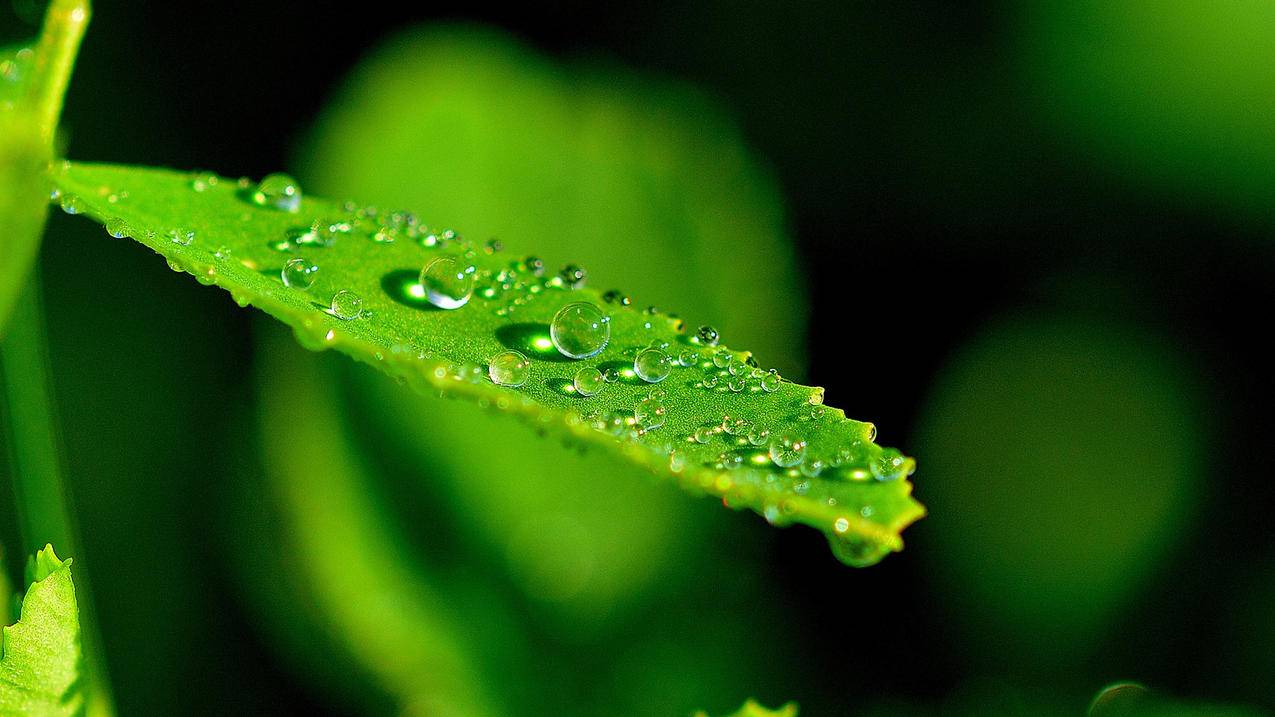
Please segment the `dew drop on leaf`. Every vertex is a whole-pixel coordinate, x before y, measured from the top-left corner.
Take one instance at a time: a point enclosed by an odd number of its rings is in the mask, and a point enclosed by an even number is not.
[[[492,382],[498,385],[513,387],[521,386],[527,382],[530,374],[530,361],[523,353],[513,350],[508,350],[498,354],[489,361],[488,372]]]
[[[606,346],[610,338],[610,318],[594,305],[587,302],[573,302],[563,307],[555,314],[550,325],[550,337],[553,344],[561,354],[573,359],[581,359],[593,356],[601,352]]]
[[[307,289],[314,283],[319,267],[315,264],[306,259],[298,257],[288,260],[281,271],[281,277],[284,284],[290,288]]]
[[[587,272],[579,266],[574,264],[567,264],[559,271],[559,277],[565,286],[573,289],[577,289],[584,286],[587,278]]]
[[[362,313],[363,299],[353,291],[342,289],[335,294],[330,303],[330,311],[333,316],[343,320],[351,320],[359,318]]]
[[[649,383],[657,383],[668,377],[672,367],[672,362],[669,356],[662,350],[655,348],[648,348],[638,353],[634,360],[634,370],[638,377]]]
[[[634,410],[634,417],[637,427],[644,432],[656,429],[664,425],[666,414],[666,408],[663,402],[648,397],[641,400]]]
[[[605,385],[605,381],[602,372],[594,367],[585,367],[577,371],[573,378],[573,385],[577,393],[583,396],[590,397],[596,395],[601,392]]]
[[[436,307],[447,310],[456,309],[466,304],[472,296],[474,284],[473,268],[468,266],[458,259],[451,257],[440,257],[434,259],[423,268],[420,275],[420,284],[424,290],[426,299]]]
[[[719,341],[719,333],[714,327],[706,325],[700,327],[695,335],[699,343],[709,346],[716,346]]]
[[[735,358],[729,351],[723,349],[714,353],[713,358],[713,364],[718,368],[728,368]]]
[[[82,201],[79,197],[73,194],[63,194],[60,199],[60,206],[63,212],[72,215],[78,214],[85,209]]]
[[[760,382],[760,386],[764,392],[771,393],[779,389],[781,381],[781,378],[776,369],[770,369],[766,374],[761,377]]]
[[[105,227],[108,234],[114,238],[122,238],[128,235],[131,230],[126,221],[120,218],[117,217],[108,219],[105,223]]]
[[[804,460],[806,451],[806,441],[790,432],[782,432],[771,439],[769,445],[769,456],[775,465],[782,468],[787,468],[799,465]]]
[[[276,173],[263,178],[252,195],[252,201],[259,206],[271,208],[294,213],[299,210],[302,197],[301,189],[295,180],[286,174]]]
[[[184,229],[175,228],[167,231],[166,235],[172,243],[182,246],[189,246],[194,242],[196,235],[195,231]]]
[[[880,456],[870,462],[869,467],[874,477],[879,481],[894,481],[906,476],[910,473],[915,464],[913,460],[905,456],[895,448],[884,448]]]

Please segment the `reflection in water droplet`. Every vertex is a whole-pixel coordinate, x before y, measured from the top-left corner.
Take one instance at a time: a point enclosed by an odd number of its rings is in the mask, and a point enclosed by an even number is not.
[[[294,213],[299,210],[302,197],[302,192],[296,181],[286,174],[276,173],[267,176],[261,181],[252,196],[252,201],[259,206],[277,209]]]
[[[530,372],[530,361],[523,353],[513,350],[507,350],[497,355],[489,361],[488,372],[492,382],[498,385],[514,387],[521,386],[527,382]]]
[[[342,320],[351,320],[359,318],[362,313],[363,300],[359,295],[350,290],[342,289],[333,296],[330,305],[331,314]]]
[[[420,285],[425,293],[425,297],[430,303],[439,308],[449,310],[458,308],[466,304],[472,295],[474,283],[473,268],[452,257],[441,257],[433,259],[420,273]]]
[[[594,367],[583,367],[575,375],[573,379],[573,386],[580,395],[590,397],[595,395],[602,391],[606,383],[601,371]]]
[[[588,302],[573,302],[560,309],[555,315],[550,325],[550,334],[552,342],[562,355],[575,359],[586,358],[600,353],[606,346],[610,337],[610,317],[603,313],[599,308]]]
[[[774,464],[782,468],[787,468],[799,465],[805,459],[806,447],[806,442],[791,432],[783,432],[773,437],[769,444],[769,455]]]
[[[291,288],[306,289],[313,285],[319,266],[303,258],[298,257],[287,261],[281,271],[281,277],[285,285]]]
[[[648,348],[638,353],[634,360],[634,372],[643,380],[650,383],[657,383],[665,379],[671,371],[672,361],[664,351],[654,348]]]

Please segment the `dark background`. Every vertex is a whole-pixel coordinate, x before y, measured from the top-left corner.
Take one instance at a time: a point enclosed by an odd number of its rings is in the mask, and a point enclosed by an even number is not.
[[[802,686],[758,694],[771,703],[795,696],[814,715],[861,709],[933,711],[1041,703],[1080,714],[1089,696],[1111,680],[1134,679],[1178,697],[1275,706],[1269,669],[1273,638],[1270,501],[1272,412],[1270,329],[1272,258],[1269,212],[1246,193],[1268,194],[1273,170],[1239,166],[1228,183],[1210,169],[1150,161],[1115,134],[1094,141],[1021,59],[1031,51],[1024,19],[1045,12],[1032,3],[667,3],[657,6],[573,3],[517,8],[418,4],[411,10],[371,4],[324,13],[300,3],[102,3],[97,6],[65,110],[69,157],[260,175],[295,165],[296,142],[329,97],[332,86],[372,45],[406,25],[461,20],[501,26],[554,58],[594,58],[693,83],[734,112],[748,143],[779,179],[809,298],[808,378],[851,415],[874,421],[889,441],[918,456],[917,494],[933,514],[907,532],[908,550],[865,572],[840,568],[813,530],[749,531],[746,538],[763,544],[765,579],[796,619]],[[980,510],[959,491],[928,491],[924,432],[934,387],[963,345],[1007,317],[1062,317],[1151,338],[1187,376],[1191,423],[1178,427],[1200,457],[1189,512],[1153,541],[1164,546],[1133,593],[1112,599],[1112,616],[1079,647],[1051,660],[1049,644],[1022,647],[1012,628],[970,641],[969,601],[947,596],[931,543],[944,540],[943,512]],[[219,455],[205,439],[231,423],[248,390],[235,367],[251,362],[250,315],[209,291],[195,292],[130,246],[100,248],[86,267],[84,243],[99,240],[55,216],[43,263],[55,371],[58,375],[70,471],[104,476],[78,490],[88,545],[131,549],[112,575],[95,575],[104,603],[126,603],[128,591],[162,589],[154,580],[175,560],[187,584],[172,595],[202,616],[199,624],[156,630],[146,615],[104,616],[108,647],[128,645],[131,634],[196,647],[202,657],[166,671],[214,706],[322,713],[325,697],[278,662],[244,613],[215,540],[217,516],[159,514],[155,521],[109,520],[117,507],[216,504]],[[126,430],[108,427],[109,401],[134,391],[173,396],[173,405],[142,410],[163,456],[149,480],[114,486],[104,479],[129,464]],[[116,374],[97,354],[131,339],[126,332],[103,344],[83,329],[109,318],[114,295],[165,341],[136,348],[134,373]],[[145,694],[139,656],[115,666],[124,713],[174,706]],[[3,25],[10,40],[31,32],[37,13],[18,2]],[[1086,430],[1156,445],[1164,436],[1100,423]],[[1265,137],[1236,132],[1230,146],[1262,145],[1275,130],[1272,117]],[[987,433],[975,452],[995,452],[1014,437]],[[155,383],[150,370],[176,364],[192,368]],[[1132,480],[1113,459],[1106,481]],[[1167,140],[1149,153],[1186,154]],[[1186,75],[1192,58],[1168,58]],[[810,685],[836,684],[822,695]]]

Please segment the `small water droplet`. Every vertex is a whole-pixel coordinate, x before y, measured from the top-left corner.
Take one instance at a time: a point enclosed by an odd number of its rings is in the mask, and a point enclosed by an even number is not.
[[[210,188],[217,185],[219,179],[215,174],[204,172],[196,175],[192,178],[191,185],[192,189],[196,192],[204,192]]]
[[[196,237],[196,231],[184,229],[175,228],[167,230],[166,235],[172,243],[182,246],[188,246],[192,244]]]
[[[744,459],[741,454],[731,451],[726,451],[718,455],[718,464],[723,468],[729,470],[734,470],[742,467]]]
[[[640,401],[634,411],[635,423],[639,430],[644,432],[656,429],[665,424],[666,408],[662,402],[648,397]]]
[[[729,435],[736,436],[746,435],[751,426],[749,422],[745,419],[732,417],[728,415],[723,417],[721,425],[722,430]]]
[[[105,227],[108,234],[114,238],[122,238],[128,235],[131,230],[126,221],[117,217],[109,218],[105,223]]]
[[[583,396],[588,397],[596,395],[602,391],[606,382],[601,371],[594,367],[583,367],[573,376],[573,385],[577,393]]]
[[[720,338],[718,331],[714,327],[707,325],[699,327],[695,337],[699,343],[709,346],[717,346],[719,342]]]
[[[657,383],[665,379],[672,370],[672,362],[669,356],[662,350],[655,348],[647,348],[638,353],[634,360],[634,371],[641,379],[649,383]]]
[[[770,432],[765,429],[754,427],[748,431],[747,439],[751,446],[760,446],[768,444],[770,436]]]
[[[558,275],[564,285],[573,289],[577,289],[584,286],[587,278],[587,272],[582,268],[574,264],[566,264],[560,271]]]
[[[551,341],[560,353],[570,358],[581,359],[593,356],[601,352],[610,340],[610,318],[594,305],[587,302],[573,302],[563,307],[555,314],[550,325],[550,333]]]
[[[298,258],[289,259],[281,270],[281,277],[285,286],[304,290],[313,285],[319,266],[303,258]]]
[[[826,466],[826,462],[820,459],[808,459],[801,464],[800,469],[801,474],[810,477],[817,477],[822,473]]]
[[[286,174],[276,173],[267,176],[261,180],[252,196],[253,203],[259,206],[272,208],[294,213],[299,210],[302,197],[301,189],[295,180]]]
[[[616,304],[622,306],[629,306],[632,302],[630,297],[622,291],[612,289],[604,293],[602,299],[608,303]]]
[[[833,528],[836,533],[842,534],[848,531],[850,526],[849,520],[844,517],[840,517],[835,520]]]
[[[804,460],[806,451],[806,441],[790,432],[782,432],[772,438],[769,444],[769,454],[772,461],[777,467],[786,468],[797,466]]]
[[[73,215],[81,213],[85,208],[83,201],[77,196],[73,194],[66,194],[61,196],[60,201],[60,208],[67,214]]]
[[[330,303],[330,313],[337,318],[344,320],[351,320],[359,318],[362,313],[363,299],[353,291],[342,289],[333,296]]]
[[[713,364],[718,368],[728,368],[734,360],[734,356],[728,351],[723,349],[713,353]]]
[[[719,382],[719,377],[715,374],[708,374],[703,378],[702,383],[705,388],[711,389],[716,388]]]
[[[742,376],[733,376],[728,382],[728,387],[731,392],[738,393],[743,391],[746,387],[746,379]]]
[[[545,264],[539,257],[533,256],[526,256],[522,262],[523,268],[538,277],[543,275],[545,270]]]
[[[678,363],[683,367],[689,367],[694,366],[698,359],[698,354],[692,350],[688,349],[680,352],[678,356]]]
[[[707,427],[703,427],[696,429],[693,435],[693,440],[697,443],[702,444],[706,444],[710,442],[714,434],[714,429]]]
[[[497,355],[489,361],[488,372],[492,382],[498,385],[514,387],[521,386],[527,382],[530,374],[530,361],[523,353],[513,350],[507,350]]]
[[[490,238],[484,245],[484,252],[488,254],[494,254],[503,250],[503,244],[498,238]]]
[[[472,268],[454,257],[440,257],[434,259],[422,269],[419,280],[428,301],[439,308],[449,310],[459,308],[468,302],[473,292],[474,280]]]
[[[761,387],[766,393],[771,393],[779,389],[781,382],[781,378],[776,369],[770,369],[766,374],[761,377],[760,382]]]
[[[869,467],[874,477],[879,481],[894,481],[909,475],[914,467],[915,462],[894,448],[884,448],[880,456],[870,462]]]

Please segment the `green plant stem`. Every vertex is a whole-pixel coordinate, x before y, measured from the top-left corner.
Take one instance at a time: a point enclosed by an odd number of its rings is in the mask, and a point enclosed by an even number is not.
[[[76,559],[76,599],[79,607],[84,664],[86,713],[92,717],[114,715],[109,680],[87,573],[84,567],[93,564],[84,555],[73,521],[60,459],[60,446],[47,357],[47,348],[38,277],[34,274],[18,300],[5,339],[0,345],[0,397],[5,407],[13,487],[24,552],[30,554],[48,544]]]
[[[34,63],[24,106],[36,113],[42,137],[51,146],[63,105],[64,99],[80,44],[89,23],[91,8],[89,0],[53,0],[48,7],[41,36],[35,50]]]

